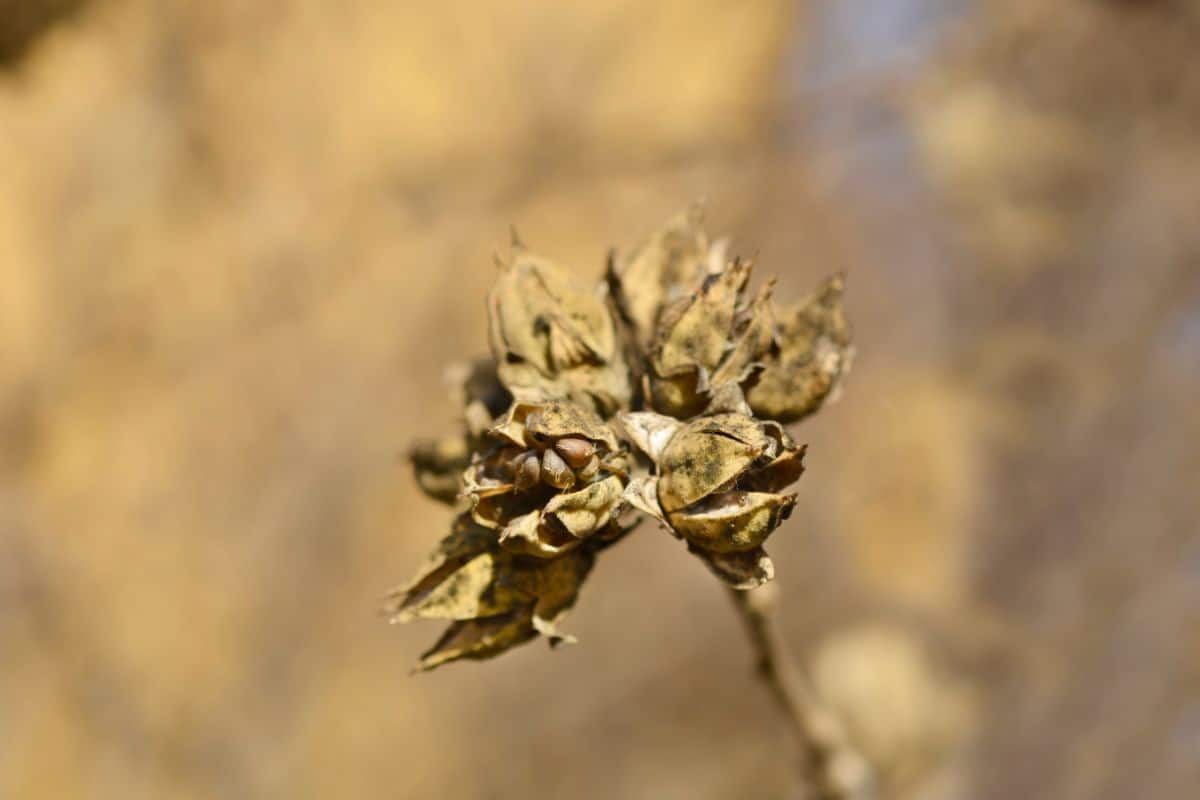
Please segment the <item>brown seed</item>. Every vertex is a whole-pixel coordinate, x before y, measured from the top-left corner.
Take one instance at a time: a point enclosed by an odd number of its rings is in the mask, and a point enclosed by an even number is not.
[[[519,468],[516,472],[515,483],[518,489],[522,490],[530,488],[538,483],[540,474],[540,466],[538,458],[536,454],[531,453],[523,457]]]
[[[567,489],[575,483],[575,476],[564,460],[552,449],[548,449],[542,454],[541,477],[548,484],[559,489]]]
[[[594,454],[587,463],[583,467],[578,470],[578,477],[584,481],[590,481],[596,477],[600,469],[600,458]]]
[[[584,439],[576,438],[562,438],[555,443],[555,449],[572,468],[578,469],[586,465],[596,452],[596,448],[594,444]]]

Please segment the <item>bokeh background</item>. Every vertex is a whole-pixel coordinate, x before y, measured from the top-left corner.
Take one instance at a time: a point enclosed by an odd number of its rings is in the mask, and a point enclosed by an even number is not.
[[[410,678],[407,670],[440,626],[386,627],[376,609],[446,529],[451,512],[420,497],[401,455],[413,436],[453,429],[443,370],[485,346],[483,298],[511,223],[528,243],[583,275],[598,275],[609,245],[627,249],[695,197],[708,197],[710,222],[796,297],[829,271],[846,270],[859,356],[841,401],[795,431],[811,448],[796,515],[773,539],[786,635],[884,776],[887,798],[1194,798],[1200,770],[1200,3],[1189,0],[905,0],[331,3],[320,0],[0,0],[0,798],[787,798],[793,787],[790,742],[759,685],[724,592],[672,539],[649,528],[604,557],[567,625],[582,643],[552,654],[537,642],[496,660]]]

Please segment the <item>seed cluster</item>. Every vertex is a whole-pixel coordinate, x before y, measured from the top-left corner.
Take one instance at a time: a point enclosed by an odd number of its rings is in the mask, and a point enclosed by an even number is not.
[[[388,607],[393,620],[443,619],[451,625],[418,664],[424,670],[458,659],[486,659],[540,635],[554,645],[572,640],[558,629],[599,553],[631,532],[643,514],[657,521],[722,580],[737,589],[751,588],[773,578],[773,566],[762,545],[793,509],[797,496],[783,492],[802,475],[805,449],[782,427],[812,414],[831,398],[850,366],[852,348],[841,304],[842,278],[831,277],[803,302],[781,311],[773,302],[773,280],[748,297],[751,263],[726,257],[727,242],[708,240],[697,208],[675,217],[625,258],[612,258],[600,286],[583,285],[555,264],[516,245],[488,298],[490,356],[461,371],[456,400],[463,409],[464,430],[456,436],[419,443],[411,454],[418,482],[431,497],[459,506],[451,535],[444,539],[414,579],[393,593]]]

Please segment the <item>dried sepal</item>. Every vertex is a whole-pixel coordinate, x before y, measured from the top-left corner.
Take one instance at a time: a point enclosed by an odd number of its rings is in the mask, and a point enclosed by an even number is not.
[[[735,490],[714,495],[686,509],[669,514],[668,521],[672,528],[696,547],[719,553],[743,551],[758,547],[789,516],[796,501],[796,496],[764,492],[751,492]]]
[[[767,553],[761,547],[741,552],[719,553],[705,550],[693,546],[688,549],[704,563],[711,572],[733,589],[748,590],[760,587],[774,578],[774,565]]]
[[[566,398],[607,416],[630,402],[629,372],[603,294],[580,285],[556,264],[519,248],[502,265],[502,272],[488,298],[490,341],[500,380],[517,399]]]
[[[554,495],[539,508],[512,519],[502,530],[499,537],[499,544],[506,549],[519,554],[541,558],[553,558],[577,547],[584,541],[609,526],[623,505],[623,482],[616,476],[610,476],[577,490]]]
[[[565,438],[590,442],[608,454],[619,449],[619,443],[614,432],[597,414],[586,407],[575,403],[557,400],[541,402],[515,402],[490,431],[491,436],[499,441],[521,447],[552,446],[557,440]]]
[[[494,546],[496,537],[494,533],[475,524],[468,515],[459,515],[456,519],[450,534],[442,539],[411,580],[390,592],[386,610],[392,622],[406,621],[416,616],[409,610],[416,606],[450,576],[468,563]]]
[[[430,671],[449,662],[464,659],[481,660],[497,656],[511,648],[529,641],[538,635],[531,618],[522,613],[515,612],[494,617],[457,621],[451,624],[433,646],[422,654],[415,671]]]
[[[756,368],[762,368],[762,361],[776,346],[777,326],[772,298],[775,280],[771,279],[761,287],[756,296],[746,308],[739,310],[735,318],[730,337],[731,345],[712,377],[713,386],[731,385],[740,386],[748,380]]]
[[[552,526],[560,528],[576,539],[585,539],[609,524],[621,507],[624,487],[620,477],[610,476],[576,491],[557,495],[548,502],[543,512],[544,517]]]
[[[452,660],[489,658],[540,634],[556,645],[566,639],[555,627],[572,604],[595,559],[593,554],[584,550],[569,552],[551,560],[527,559],[500,548],[494,534],[463,515],[458,518],[453,532],[440,545],[414,580],[392,594],[387,610],[393,623],[419,619],[447,619],[453,622],[436,644],[422,656],[417,669],[428,670]]]
[[[785,423],[795,422],[813,413],[832,397],[851,365],[853,354],[848,326],[842,304],[844,278],[839,274],[825,280],[811,296],[780,316],[777,339],[778,348],[764,356],[764,369],[747,390],[747,400],[757,416]]]
[[[658,413],[641,411],[643,412],[623,412],[616,418],[627,439],[652,460],[657,463],[667,445],[683,425],[678,420]]]

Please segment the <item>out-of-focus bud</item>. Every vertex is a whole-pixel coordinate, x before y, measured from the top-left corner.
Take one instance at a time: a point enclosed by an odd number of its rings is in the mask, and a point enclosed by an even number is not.
[[[592,536],[613,534],[619,526],[616,516],[622,507],[627,461],[613,430],[591,410],[563,400],[540,403],[516,403],[489,432],[494,445],[466,469],[464,480],[473,518],[478,525],[497,531],[499,545],[513,552],[550,559],[576,548]]]
[[[435,439],[418,440],[409,453],[419,487],[430,497],[452,505],[463,490],[461,475],[470,462],[471,454],[479,445],[485,433],[511,404],[513,398],[500,383],[492,359],[478,359],[473,362],[454,365],[447,370],[446,377],[452,388],[451,393],[454,404],[462,410],[464,429],[462,433]]]
[[[458,659],[487,659],[542,634],[552,646],[574,640],[558,632],[557,625],[572,605],[595,559],[589,550],[577,550],[551,560],[531,559],[515,555],[498,546],[495,532],[478,525],[465,513],[457,519],[452,533],[442,541],[412,581],[391,593],[386,610],[392,623],[420,619],[451,620],[451,625],[432,648],[423,654],[416,669],[429,670]]]
[[[500,380],[518,400],[533,401],[548,398],[564,398],[607,417],[628,403],[631,395],[628,369],[617,336],[615,324],[607,308],[603,290],[594,291],[576,283],[558,265],[519,248],[502,267],[503,271],[488,298],[490,341]]]
[[[410,456],[418,484],[427,495],[444,503],[454,504],[462,489],[461,473],[470,462],[471,452],[467,438],[462,436],[451,436],[439,439],[418,441],[412,448]]]
[[[657,466],[657,476],[631,481],[624,496],[629,504],[657,517],[676,535],[688,542],[690,550],[702,558],[716,574],[737,588],[750,588],[770,580],[774,569],[761,545],[791,512],[796,496],[780,493],[803,473],[804,446],[797,446],[777,423],[760,421],[743,413],[721,412],[682,423],[652,412],[637,412],[619,417],[629,437]]]
[[[763,354],[764,371],[747,387],[746,398],[755,414],[787,424],[801,419],[815,412],[826,402],[834,398],[840,382],[850,368],[853,355],[849,329],[842,305],[844,278],[839,274],[825,280],[811,296],[780,316],[777,337],[778,349]]]

